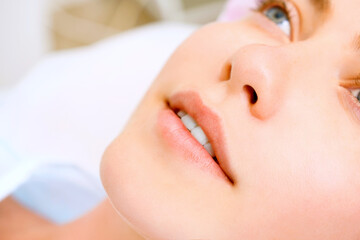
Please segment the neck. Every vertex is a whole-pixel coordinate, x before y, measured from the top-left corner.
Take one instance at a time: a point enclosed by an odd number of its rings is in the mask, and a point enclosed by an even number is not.
[[[74,235],[78,239],[96,240],[98,239],[117,240],[121,239],[134,240],[143,240],[145,239],[135,232],[116,212],[112,206],[109,200],[105,200],[98,206],[93,210],[87,214],[75,221],[58,227],[55,231],[55,239],[62,240],[74,239]]]

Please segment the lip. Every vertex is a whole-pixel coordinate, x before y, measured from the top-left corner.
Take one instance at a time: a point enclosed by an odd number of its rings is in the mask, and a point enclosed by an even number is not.
[[[199,94],[193,91],[181,91],[171,96],[168,101],[168,108],[161,109],[157,123],[162,136],[170,146],[190,162],[196,165],[202,169],[233,184],[234,182],[227,167],[227,162],[228,160],[223,128],[221,124],[221,118],[213,111],[204,104]],[[218,163],[216,163],[203,147],[191,134],[183,124],[179,117],[173,111],[183,110],[193,118],[203,130],[208,138],[214,150]]]

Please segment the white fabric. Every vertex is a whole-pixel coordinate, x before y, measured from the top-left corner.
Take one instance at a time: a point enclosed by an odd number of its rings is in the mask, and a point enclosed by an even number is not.
[[[148,26],[119,35],[92,46],[50,55],[37,65],[23,81],[0,99],[0,200],[7,196],[27,180],[44,189],[50,189],[44,185],[49,178],[53,176],[52,182],[57,184],[57,188],[61,190],[61,177],[65,183],[64,188],[72,184],[72,180],[80,182],[77,187],[87,189],[87,183],[74,177],[73,171],[82,172],[81,176],[91,175],[99,185],[99,163],[105,148],[120,132],[148,87],[172,52],[196,27],[191,25],[186,25],[171,23],[162,23]],[[24,204],[46,216],[48,212],[40,210],[49,200],[42,197],[28,197],[30,193],[25,194],[17,191],[16,197]],[[66,175],[51,168],[55,165],[70,166]],[[69,220],[69,215],[56,219],[56,211],[50,214],[50,219],[61,221]],[[97,200],[103,193],[99,191],[99,195],[93,194]],[[89,196],[83,193],[83,201]],[[39,203],[35,203],[31,199],[35,199]],[[44,165],[49,171],[44,170]],[[82,202],[76,201],[78,205]]]

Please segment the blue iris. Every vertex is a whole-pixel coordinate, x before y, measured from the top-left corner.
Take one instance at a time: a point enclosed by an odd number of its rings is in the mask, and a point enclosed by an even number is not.
[[[284,21],[289,21],[287,14],[282,8],[278,7],[272,7],[265,11],[265,15],[271,20],[275,22],[277,24],[283,24]]]

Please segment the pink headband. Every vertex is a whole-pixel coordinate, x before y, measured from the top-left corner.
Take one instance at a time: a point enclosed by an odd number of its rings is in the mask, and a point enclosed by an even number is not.
[[[218,19],[220,21],[232,21],[241,19],[245,15],[247,14],[250,8],[254,7],[255,3],[255,0],[229,0],[225,6],[224,10],[223,11],[220,15]]]

